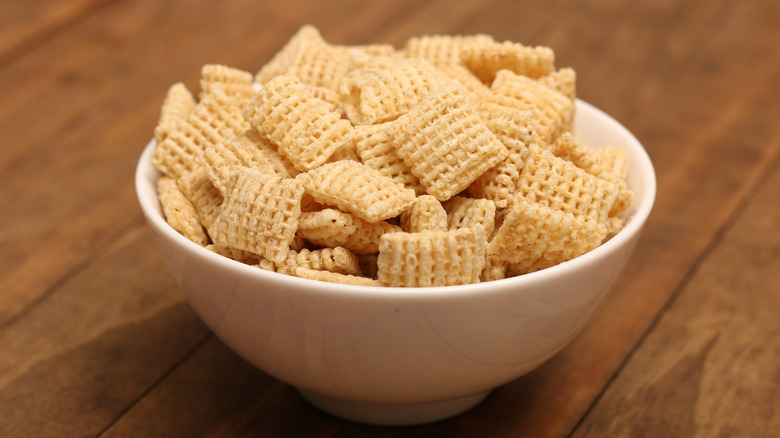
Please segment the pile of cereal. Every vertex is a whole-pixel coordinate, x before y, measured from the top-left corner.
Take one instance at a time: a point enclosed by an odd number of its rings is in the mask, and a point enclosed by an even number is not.
[[[168,90],[154,134],[157,144],[151,162],[162,174],[157,189],[167,223],[187,238],[219,254],[267,270],[308,278],[347,284],[414,287],[464,284],[495,280],[540,270],[583,255],[621,230],[632,195],[626,184],[627,159],[622,149],[605,146],[594,149],[581,144],[571,132],[575,105],[575,72],[569,68],[556,69],[552,49],[492,40],[491,36],[423,36],[409,39],[400,51],[389,45],[344,46],[328,44],[313,26],[305,26],[255,75],[222,65],[203,66],[198,101],[181,82]]]

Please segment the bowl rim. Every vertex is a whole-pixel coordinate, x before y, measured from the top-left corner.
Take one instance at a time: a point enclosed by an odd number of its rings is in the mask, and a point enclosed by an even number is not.
[[[192,255],[216,264],[235,273],[267,282],[275,282],[288,289],[309,290],[322,294],[331,294],[335,296],[369,296],[373,298],[402,299],[408,298],[419,299],[500,292],[519,289],[548,281],[554,278],[571,274],[603,257],[629,241],[640,232],[651,212],[656,196],[656,177],[652,162],[646,150],[630,131],[602,110],[578,98],[576,104],[578,113],[583,109],[590,111],[629,143],[634,155],[641,158],[631,166],[638,166],[643,184],[643,195],[625,226],[613,237],[596,248],[580,256],[549,268],[515,277],[464,285],[423,287],[394,287],[341,284],[302,278],[265,270],[233,260],[213,252],[191,241],[173,229],[163,218],[156,195],[156,181],[161,173],[151,165],[150,159],[156,143],[153,138],[145,147],[137,164],[135,175],[135,189],[141,209],[149,224],[166,238]]]

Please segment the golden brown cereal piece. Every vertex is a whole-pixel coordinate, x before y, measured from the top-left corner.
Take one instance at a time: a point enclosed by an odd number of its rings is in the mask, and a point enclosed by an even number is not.
[[[334,209],[325,209],[317,212],[302,212],[298,224],[298,235],[304,239],[316,245],[328,247],[343,247],[357,254],[369,254],[378,252],[380,237],[387,233],[400,232],[402,228],[384,221],[369,223],[353,214]]]
[[[500,70],[497,75],[491,87],[490,93],[486,96],[481,109],[482,116],[489,119],[491,113],[508,108],[529,111],[533,114],[539,139],[539,145],[544,146],[554,140],[571,125],[573,113],[573,102],[563,95],[527,77],[518,75],[506,70]]]
[[[236,136],[214,145],[208,145],[200,156],[200,162],[214,185],[224,194],[233,171],[238,167],[247,167],[256,169],[268,174],[289,177],[288,172],[279,159],[271,162],[268,156],[276,153],[270,148],[262,148],[257,144],[263,141],[254,141],[246,136]],[[255,135],[254,140],[261,140],[259,136]]]
[[[214,89],[220,89],[229,97],[234,98],[241,102],[245,101],[255,94],[255,90],[253,86],[253,75],[249,72],[219,64],[207,64],[202,67],[200,83],[201,89],[201,99],[206,95],[212,93]]]
[[[291,250],[284,261],[278,268],[278,272],[287,273],[293,276],[297,267],[301,267],[309,269],[334,272],[342,274],[361,275],[361,272],[358,259],[356,255],[347,249],[340,247],[333,248],[323,248],[315,250],[302,249],[298,251]]]
[[[539,46],[531,47],[509,41],[500,43],[496,42],[489,44],[472,45],[465,47],[461,53],[461,58],[466,67],[470,70],[486,84],[492,83],[498,71],[505,69],[530,78],[538,78],[551,73],[555,70],[555,58],[553,50],[548,47]]]
[[[215,253],[242,263],[253,265],[260,264],[262,260],[265,260],[270,263],[271,262],[256,254],[225,246],[213,244],[206,245],[206,248]]]
[[[304,278],[341,284],[364,286],[377,286],[376,280],[360,276],[310,269],[302,267],[297,267],[295,270],[295,275],[299,277]]]
[[[192,203],[195,210],[200,221],[211,236],[212,228],[213,224],[221,210],[223,199],[221,192],[213,185],[206,172],[202,167],[189,173],[178,180],[178,184],[184,194]]]
[[[154,131],[154,136],[157,144],[161,143],[172,131],[176,130],[177,125],[185,120],[195,107],[196,102],[193,96],[183,83],[179,82],[170,87],[166,94],[162,107],[158,123]]]
[[[179,188],[173,178],[162,176],[158,181],[158,194],[163,213],[168,224],[185,237],[194,242],[204,246],[208,243],[208,238],[192,204],[184,195]]]
[[[209,145],[213,145],[246,131],[250,127],[242,118],[240,110],[230,98],[218,88],[211,93],[207,95],[199,102],[188,116],[185,121],[177,125],[177,129],[173,131],[157,146],[152,155],[151,161],[154,166],[163,173],[177,179],[198,167],[197,159],[205,148]]]
[[[528,200],[546,205],[553,209],[571,213],[577,216],[588,216],[602,223],[606,220],[619,191],[618,187],[614,184],[601,178],[596,177],[577,167],[572,163],[553,155],[549,150],[544,149],[532,144],[529,148],[529,156],[521,171],[518,187],[518,192]]]
[[[571,68],[563,68],[537,79],[537,82],[562,94],[571,100],[574,101],[576,97],[576,71]]]
[[[244,116],[260,135],[266,138],[278,147],[278,152],[292,162],[296,169],[303,171],[314,169],[326,162],[333,153],[344,145],[352,142],[354,130],[348,120],[344,120],[323,101],[315,97],[310,86],[303,84],[297,77],[290,75],[281,75],[271,80],[248,102],[243,111]]]
[[[624,174],[627,163],[624,150],[612,147],[605,147],[594,149],[584,146],[570,133],[564,133],[551,145],[550,150],[555,156],[565,159],[590,174],[613,183],[618,187],[618,193],[609,213],[610,218],[616,216],[622,212],[630,205],[634,195],[628,187],[624,176],[614,173],[615,171]]]
[[[287,256],[290,245],[294,238],[300,214],[300,200],[304,189],[297,179],[274,176],[249,168],[239,168],[234,174],[228,187],[222,209],[213,226],[214,233],[212,237],[215,244],[227,246],[261,255],[278,264],[282,263]]]
[[[488,170],[474,181],[468,188],[469,193],[472,197],[489,199],[495,202],[497,207],[505,208],[515,192],[520,176],[520,172],[528,155],[528,147],[533,141],[533,133],[536,126],[531,112],[512,109],[503,109],[490,114],[490,118],[486,122],[487,127],[508,150],[507,158]]]
[[[364,67],[352,70],[341,83],[339,90],[342,106],[348,119],[355,125],[375,124],[394,120],[418,104],[423,98],[443,85],[445,81],[427,61],[420,59],[391,58],[382,68]]]
[[[355,161],[343,160],[325,164],[298,176],[303,180],[306,192],[313,196],[315,200],[323,204],[336,206],[345,211],[351,212],[369,222],[376,222],[395,217],[411,206],[415,198],[414,190],[404,188],[401,184],[395,182],[378,171]]]
[[[394,181],[414,190],[417,195],[425,194],[425,187],[420,183],[418,178],[412,174],[410,169],[396,153],[391,139],[388,133],[391,124],[388,122],[383,124],[371,125],[362,125],[355,127],[355,146],[362,162],[367,166],[377,170]]]
[[[400,226],[406,232],[414,233],[424,231],[445,231],[448,229],[447,218],[447,213],[440,202],[436,198],[431,195],[422,195],[417,198],[411,208],[403,212],[400,217]]]
[[[475,35],[457,35],[453,36],[447,35],[433,35],[414,37],[407,39],[405,46],[405,55],[411,58],[422,58],[426,60],[436,67],[441,67],[461,64],[461,57],[462,53],[466,47],[473,47],[477,48],[488,45],[494,42],[491,36],[483,34]]]
[[[606,234],[605,226],[586,216],[579,216],[552,209],[546,206],[517,197],[510,205],[503,223],[487,247],[488,258],[513,264],[513,273],[531,272],[549,267],[577,257],[599,246]]]
[[[417,106],[393,122],[390,131],[397,154],[409,167],[412,173],[417,176],[428,193],[443,201],[467,188],[476,178],[507,157],[508,151],[487,128],[473,108],[468,102],[458,86],[453,84],[447,84],[428,96]]]
[[[380,241],[378,261],[378,283],[384,286],[403,287],[443,286],[474,283],[479,282],[480,275],[485,265],[485,256],[486,240],[483,230],[479,228],[464,228],[452,231],[425,231],[418,233],[392,233],[383,235]]]
[[[496,219],[496,206],[493,201],[486,199],[469,198],[460,196],[455,196],[443,204],[447,215],[447,223],[448,229],[453,230],[464,228],[471,228],[479,226],[484,228],[486,236],[491,236],[494,230]]]

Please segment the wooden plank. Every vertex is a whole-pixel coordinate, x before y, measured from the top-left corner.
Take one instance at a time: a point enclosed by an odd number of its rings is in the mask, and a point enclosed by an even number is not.
[[[772,437],[780,435],[780,318],[780,235],[777,231],[780,215],[780,167],[776,162],[774,170],[718,245],[707,257],[652,332],[634,353],[619,375],[577,429],[575,437],[604,436]]]
[[[91,264],[62,284],[55,293],[39,304],[23,318],[0,333],[0,413],[0,434],[4,437],[58,436],[95,436],[138,398],[196,345],[209,336],[209,332],[184,301],[181,292],[171,278],[151,240],[145,225],[139,220]]]

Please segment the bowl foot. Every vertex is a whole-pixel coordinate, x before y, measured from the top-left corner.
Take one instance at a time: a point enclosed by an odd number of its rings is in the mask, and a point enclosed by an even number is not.
[[[376,425],[410,425],[434,422],[454,416],[464,412],[479,404],[491,391],[487,391],[454,399],[431,402],[417,403],[380,403],[364,402],[341,399],[300,389],[297,389],[301,396],[310,403],[321,410],[338,417],[352,421]]]

